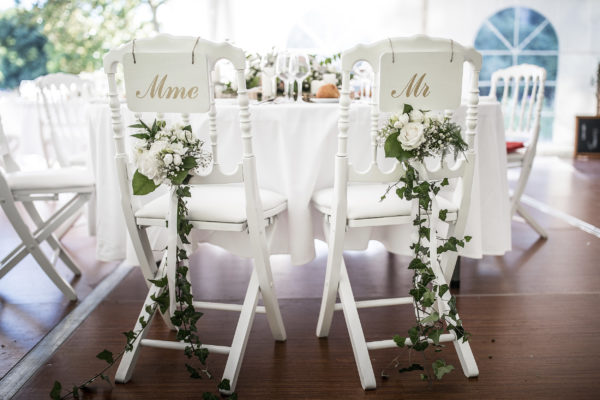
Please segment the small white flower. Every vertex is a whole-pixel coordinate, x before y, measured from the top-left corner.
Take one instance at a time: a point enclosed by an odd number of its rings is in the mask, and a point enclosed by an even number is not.
[[[421,111],[414,109],[410,112],[410,118],[411,122],[423,122],[424,118],[424,114]]]
[[[403,127],[400,131],[400,134],[398,135],[398,139],[403,149],[409,151],[418,148],[424,141],[425,143],[424,125],[420,123],[414,122],[410,122]]]
[[[167,153],[163,158],[164,163],[168,166],[169,165],[173,162],[173,155],[169,153]]]
[[[178,166],[179,165],[182,163],[182,159],[180,155],[176,153],[173,156],[173,163]]]

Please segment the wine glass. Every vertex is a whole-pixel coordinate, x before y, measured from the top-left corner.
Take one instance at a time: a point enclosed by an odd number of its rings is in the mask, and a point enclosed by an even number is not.
[[[263,56],[260,63],[262,74],[261,78],[262,80],[263,96],[263,100],[267,100],[275,97],[277,92],[276,88],[275,69],[275,57],[273,53],[268,53]]]
[[[290,71],[289,69],[291,54],[285,50],[278,53],[276,59],[275,70],[277,75],[284,83],[284,99],[289,100],[289,89]]]
[[[297,83],[298,90],[297,101],[299,103],[303,102],[302,99],[302,84],[303,80],[309,76],[310,72],[310,61],[308,55],[302,53],[298,53],[293,55],[290,59],[290,63],[289,67],[290,75]]]

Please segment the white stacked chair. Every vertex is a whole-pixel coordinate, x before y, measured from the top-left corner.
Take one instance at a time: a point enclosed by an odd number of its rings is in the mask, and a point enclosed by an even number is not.
[[[54,234],[65,222],[70,220],[90,199],[94,190],[94,182],[87,170],[75,167],[34,171],[21,171],[11,155],[0,120],[0,204],[22,243],[2,259],[0,267],[0,279],[30,253],[42,269],[69,300],[76,300],[77,296],[73,288],[55,269],[56,264],[59,259],[78,277],[82,272]],[[56,201],[61,194],[73,194],[72,198],[44,221],[34,205],[36,201]],[[31,232],[16,204],[20,203],[35,225],[35,230]],[[53,252],[52,259],[48,259],[41,246],[46,241]]]
[[[110,104],[112,113],[118,175],[120,184],[122,208],[127,227],[149,291],[139,316],[151,321],[153,316],[147,313],[146,306],[152,303],[151,296],[163,290],[147,281],[168,275],[169,279],[170,305],[175,305],[174,293],[175,258],[166,254],[174,254],[177,238],[175,218],[177,205],[174,190],[136,210],[132,202],[131,183],[132,170],[128,164],[119,98],[115,76],[118,64],[134,54],[138,60],[135,64],[135,69],[155,71],[156,66],[139,60],[145,54],[159,54],[167,61],[171,56],[184,55],[186,62],[206,62],[206,74],[192,77],[199,82],[208,82],[210,93],[200,93],[200,96],[208,96],[209,109],[198,109],[197,113],[208,113],[213,160],[213,170],[206,176],[195,175],[190,181],[192,197],[188,199],[189,219],[195,229],[216,231],[247,232],[247,238],[251,243],[254,266],[243,305],[208,302],[193,302],[196,308],[241,312],[231,346],[215,345],[204,345],[210,352],[229,355],[222,378],[230,380],[230,391],[234,391],[255,313],[265,313],[274,339],[278,341],[286,341],[286,334],[274,288],[266,239],[266,231],[275,223],[277,215],[287,208],[287,201],[282,195],[258,188],[255,157],[253,153],[249,102],[245,84],[245,56],[243,50],[226,43],[214,43],[199,38],[159,35],[154,38],[134,41],[109,52],[104,59],[104,68],[108,76]],[[231,61],[235,68],[238,87],[238,99],[243,153],[241,162],[232,173],[224,173],[219,162],[217,149],[218,137],[214,91],[211,75],[216,62],[223,58]],[[147,327],[134,343],[133,350],[125,354],[116,373],[116,382],[126,382],[131,378],[140,349],[144,346],[183,350],[186,344],[178,342],[145,339]],[[168,219],[168,248],[158,269],[154,261],[146,230],[150,226],[164,227]],[[168,314],[175,310],[172,306],[162,319],[172,328]],[[181,114],[182,122],[189,123],[189,114]],[[159,110],[147,110],[157,112],[157,118],[164,118]],[[258,306],[259,294],[265,306]],[[139,317],[134,330],[140,329]],[[129,77],[124,75],[126,85]]]
[[[64,73],[53,73],[38,78],[34,81],[37,88],[37,101],[44,152],[49,166],[56,163],[62,167],[77,165],[85,165],[88,159],[89,128],[85,116],[84,107],[95,95],[95,90],[92,82],[81,78],[77,75]]]
[[[441,179],[445,177],[461,181],[456,188],[461,191],[455,203],[439,198],[440,208],[447,208],[448,234],[462,240],[469,207],[475,160],[474,142],[477,122],[478,98],[478,76],[481,64],[481,55],[471,48],[466,48],[447,39],[435,39],[424,36],[417,36],[410,38],[387,39],[368,45],[359,45],[342,53],[342,86],[340,102],[338,149],[335,158],[335,178],[333,187],[320,190],[313,195],[313,205],[324,215],[324,229],[329,248],[324,289],[316,333],[318,337],[328,337],[334,311],[343,310],[363,390],[376,388],[376,381],[369,355],[369,350],[398,347],[392,340],[366,342],[358,312],[359,308],[413,304],[413,297],[356,301],[351,286],[343,257],[344,239],[347,231],[361,227],[377,227],[412,223],[411,211],[414,207],[408,201],[399,199],[392,191],[383,202],[378,201],[390,183],[396,183],[405,171],[399,162],[393,169],[383,172],[377,161],[378,147],[376,137],[380,114],[379,91],[382,84],[380,74],[380,58],[386,53],[393,52],[396,62],[403,63],[403,53],[420,52],[427,54],[445,54],[459,64],[462,72],[463,62],[467,62],[473,69],[468,101],[466,139],[469,147],[464,156],[451,167],[446,163],[430,170],[426,165],[419,166],[421,177],[428,179]],[[351,121],[349,117],[350,99],[350,72],[354,64],[361,60],[369,62],[375,73],[371,109],[371,163],[366,171],[357,171],[352,165],[348,157],[348,133]],[[453,334],[442,335],[442,341],[454,343],[464,373],[467,377],[478,376],[478,369],[468,342],[462,342]],[[443,284],[450,281],[456,261],[456,254],[443,254],[441,268],[436,274],[437,284]],[[444,110],[446,116],[452,117],[452,110]],[[339,293],[340,303],[336,304],[336,297]],[[391,328],[390,338],[396,333]],[[423,104],[422,109],[432,109]]]
[[[507,154],[507,168],[520,168],[520,174],[511,198],[511,218],[517,213],[543,238],[548,238],[547,232],[541,226],[523,207],[520,201],[530,175],[535,155],[540,132],[540,120],[544,97],[544,89],[546,77],[546,70],[538,65],[523,64],[496,71],[492,74],[491,81],[490,96],[497,98],[497,88],[504,86],[500,98],[505,114],[505,137],[509,139],[514,138],[520,140],[525,140],[525,147]]]

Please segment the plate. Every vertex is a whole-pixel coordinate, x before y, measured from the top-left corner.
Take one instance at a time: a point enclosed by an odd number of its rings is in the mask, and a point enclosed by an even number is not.
[[[315,98],[311,98],[311,102],[318,103],[337,103],[339,102],[339,98],[319,98],[313,97]]]

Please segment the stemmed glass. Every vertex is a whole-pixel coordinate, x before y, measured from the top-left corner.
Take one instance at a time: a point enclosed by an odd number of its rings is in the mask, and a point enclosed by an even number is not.
[[[275,75],[275,62],[273,53],[270,53],[263,56],[261,60],[260,65],[262,73],[261,79],[263,80],[262,84],[263,90],[263,100],[267,100],[275,97],[277,92],[276,88]]]
[[[284,99],[289,101],[289,82],[291,77],[289,68],[291,55],[288,51],[283,50],[283,51],[278,52],[275,65],[276,71],[277,76],[284,82]]]
[[[310,61],[308,55],[302,53],[298,53],[291,56],[289,68],[290,75],[297,83],[298,90],[297,101],[299,103],[303,102],[302,97],[302,84],[303,80],[309,76],[310,72]]]

